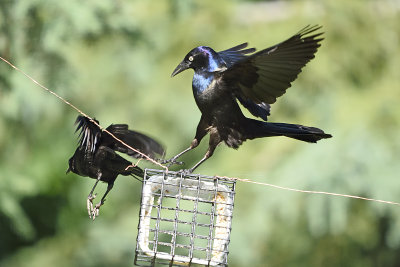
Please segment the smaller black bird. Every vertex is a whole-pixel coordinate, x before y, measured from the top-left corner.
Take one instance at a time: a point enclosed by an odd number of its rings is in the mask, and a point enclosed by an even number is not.
[[[106,196],[113,187],[115,180],[119,174],[126,176],[131,175],[137,179],[143,177],[144,173],[142,169],[136,166],[116,153],[116,151],[124,153],[135,158],[142,158],[141,154],[129,149],[106,132],[101,130],[95,123],[88,118],[83,116],[78,116],[76,121],[77,127],[76,132],[80,130],[80,135],[79,145],[74,154],[69,160],[69,167],[66,173],[70,171],[79,175],[96,179],[96,181],[88,196],[87,202],[87,206],[89,217],[95,219],[99,214],[99,208],[104,204]],[[163,156],[165,152],[164,148],[155,140],[143,134],[128,129],[128,125],[124,124],[112,124],[105,129],[133,148],[136,149],[150,157],[153,158],[157,155]],[[107,190],[97,205],[93,208],[93,199],[97,196],[93,194],[95,188],[100,180],[108,184]],[[94,120],[98,125],[98,120]]]

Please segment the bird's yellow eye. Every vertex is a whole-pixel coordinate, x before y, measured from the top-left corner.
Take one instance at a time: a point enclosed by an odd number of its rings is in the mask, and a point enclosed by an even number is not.
[[[192,57],[194,56],[191,56],[187,59],[192,62],[194,58]]]

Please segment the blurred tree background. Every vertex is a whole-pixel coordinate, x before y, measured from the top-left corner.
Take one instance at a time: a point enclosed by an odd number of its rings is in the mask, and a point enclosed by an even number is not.
[[[200,117],[191,92],[192,73],[186,72],[172,79],[169,75],[190,49],[199,45],[207,45],[220,51],[245,41],[260,49],[284,40],[308,24],[322,24],[326,38],[316,56],[285,95],[273,105],[270,121],[297,123],[320,127],[334,137],[313,145],[282,138],[259,139],[247,142],[237,151],[220,146],[213,158],[199,168],[198,173],[246,178],[295,188],[353,194],[400,202],[400,103],[400,1],[391,0],[357,1],[334,0],[320,1],[251,1],[171,0],[153,1],[104,0],[100,1],[0,0],[0,54],[90,115],[96,117],[104,127],[112,123],[127,123],[132,128],[156,137],[167,147],[168,158],[189,145]],[[141,183],[126,177],[119,177],[97,221],[91,222],[86,213],[86,197],[95,181],[72,174],[65,175],[68,160],[75,150],[77,139],[74,123],[77,113],[0,61],[0,266],[132,266],[136,241]],[[400,266],[400,207],[343,198],[296,193],[238,182],[229,258],[230,266]],[[183,158],[188,167],[201,158],[207,147],[206,138],[200,147]],[[103,184],[96,189],[101,195],[107,186]],[[142,167],[155,167],[146,162]]]

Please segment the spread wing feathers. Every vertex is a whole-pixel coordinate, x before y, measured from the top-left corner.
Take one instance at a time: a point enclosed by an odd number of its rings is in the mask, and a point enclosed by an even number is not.
[[[253,101],[258,104],[262,103],[271,104],[275,102],[278,97],[284,94],[286,90],[297,77],[303,67],[313,58],[320,44],[322,32],[318,33],[313,33],[321,28],[321,26],[307,26],[285,41],[273,46],[248,56],[224,72],[224,81],[233,88],[237,89],[236,95],[240,96],[247,101]],[[234,84],[239,84],[239,86],[234,87]]]
[[[114,135],[119,139],[133,148],[145,154],[150,157],[155,157],[157,154],[163,156],[165,152],[164,148],[155,140],[145,135],[138,132],[134,131],[128,129],[128,125],[124,124],[113,124],[106,128],[110,132]],[[104,134],[104,144],[115,150],[129,155],[136,158],[141,158],[142,156],[138,153],[128,148],[113,138],[109,135]]]
[[[254,48],[243,49],[248,46],[248,43],[243,43],[241,44],[226,50],[217,53],[226,63],[228,68],[232,67],[235,64],[246,58],[246,54],[252,53],[256,51],[256,49]]]
[[[79,143],[80,149],[85,149],[86,152],[89,152],[94,153],[99,142],[101,137],[101,131],[89,118],[82,116],[78,116],[75,123],[76,124],[78,125],[75,132],[80,131],[79,136]],[[98,123],[98,121],[94,119],[95,122]]]

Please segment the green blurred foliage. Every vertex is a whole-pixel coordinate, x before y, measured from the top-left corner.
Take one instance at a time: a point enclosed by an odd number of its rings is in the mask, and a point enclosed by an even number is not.
[[[400,202],[400,140],[397,135],[400,128],[400,2],[395,0],[365,1],[242,1],[180,0],[148,1],[107,0],[97,1],[1,0],[0,5],[0,54],[106,126],[112,123],[127,123],[133,128],[157,138],[168,147],[168,158],[187,147],[192,139],[200,116],[191,92],[192,74],[188,71],[170,80],[170,73],[189,50],[198,45],[207,45],[222,50],[245,41],[260,49],[281,41],[308,24],[322,24],[326,38],[316,57],[304,70],[292,87],[272,108],[271,121],[298,123],[322,128],[335,137],[313,145],[282,138],[261,139],[247,142],[237,151],[220,146],[213,157],[198,169],[201,174],[241,177],[295,188],[353,194]],[[85,205],[86,197],[94,181],[71,174],[65,175],[68,159],[74,151],[77,142],[73,124],[77,113],[4,63],[0,63],[0,266],[132,266],[133,262],[140,198],[140,183],[124,177],[118,179],[99,218],[94,223],[87,218]],[[400,266],[400,213],[396,206],[328,196],[302,194],[239,182],[236,200],[229,258],[230,266]],[[188,167],[201,158],[207,147],[206,139],[200,147],[183,158]],[[98,191],[106,190],[103,184]],[[147,163],[141,166],[155,167]]]

